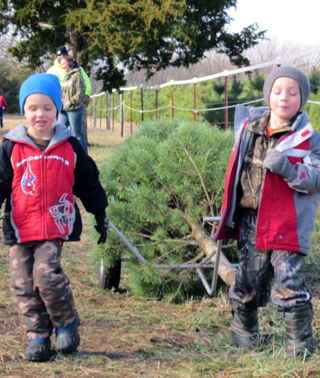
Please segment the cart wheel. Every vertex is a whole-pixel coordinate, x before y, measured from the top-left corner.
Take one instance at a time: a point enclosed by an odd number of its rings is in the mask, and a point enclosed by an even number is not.
[[[98,262],[98,275],[99,285],[102,290],[111,290],[112,288],[117,289],[118,289],[120,281],[121,269],[121,260],[118,260],[113,267],[105,269],[104,266],[104,262],[102,257],[99,264]]]

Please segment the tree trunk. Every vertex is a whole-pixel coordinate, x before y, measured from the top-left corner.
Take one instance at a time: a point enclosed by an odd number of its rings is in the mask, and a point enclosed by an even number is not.
[[[189,223],[192,228],[192,235],[194,239],[201,243],[201,247],[203,251],[207,256],[217,249],[217,245],[215,241],[209,237],[204,229],[200,224],[194,223],[189,219]],[[229,262],[225,255],[221,251],[220,257],[220,261],[218,269],[218,274],[227,285],[231,286],[234,282],[237,269]],[[215,264],[215,260],[216,254],[214,254],[211,259],[212,263]]]

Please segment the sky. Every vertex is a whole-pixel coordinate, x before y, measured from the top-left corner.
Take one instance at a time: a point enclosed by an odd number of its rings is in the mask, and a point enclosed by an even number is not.
[[[287,0],[237,0],[237,11],[233,7],[230,11],[229,14],[234,20],[228,29],[231,32],[239,32],[245,27],[256,22],[261,30],[268,30],[267,37],[272,38],[277,36],[279,40],[284,42],[289,40],[298,44],[309,46],[320,46],[320,24],[319,20],[320,8],[320,0],[305,0],[301,1]]]

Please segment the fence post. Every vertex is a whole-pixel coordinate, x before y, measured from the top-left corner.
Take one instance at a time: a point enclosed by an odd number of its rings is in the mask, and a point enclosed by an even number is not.
[[[97,118],[97,106],[98,98],[96,97],[94,97],[94,128],[96,128]]]
[[[155,86],[156,92],[156,119],[158,119],[158,87],[157,85]]]
[[[123,114],[122,110],[123,104],[123,92],[120,92],[120,136],[123,137]]]
[[[94,98],[92,98],[91,103],[93,108],[91,112],[91,128],[93,127],[94,113]]]
[[[142,109],[141,116],[142,122],[144,121],[143,106],[143,86],[145,85],[141,84],[140,86],[141,90],[141,111]]]
[[[112,112],[112,131],[114,131],[114,124],[115,114],[114,110],[115,106],[115,95],[116,89],[112,89],[113,95],[113,104],[112,109],[113,107]]]
[[[172,111],[172,119],[174,119],[174,85],[172,85],[172,86],[171,90],[172,89],[171,93],[172,97],[172,102],[171,100],[172,104],[172,109],[171,107]]]
[[[107,101],[106,105],[107,109],[106,114],[107,118],[106,122],[107,121],[106,129],[110,131],[110,115],[111,101],[110,94],[111,93],[107,92]]]
[[[228,70],[226,70],[224,71],[225,81],[225,105],[226,109],[225,110],[225,130],[229,129],[228,128]]]
[[[102,102],[103,98],[103,95],[99,96],[101,97],[100,106],[100,131],[101,129],[102,115],[102,106],[103,100]]]
[[[197,122],[197,85],[198,84],[194,83],[194,122]]]
[[[131,106],[130,115],[130,134],[132,134],[132,126],[133,118],[132,120],[133,116],[132,118],[133,113],[132,109],[133,105],[133,92],[131,89],[131,103],[130,108]]]

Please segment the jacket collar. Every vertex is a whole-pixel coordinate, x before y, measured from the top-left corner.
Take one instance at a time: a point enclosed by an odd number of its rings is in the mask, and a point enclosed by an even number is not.
[[[34,146],[36,145],[33,142],[29,137],[27,133],[27,129],[28,129],[25,125],[21,124],[16,127],[4,135],[4,139],[7,139],[16,142],[21,142],[30,144]],[[55,132],[47,148],[47,149],[54,146],[55,145],[68,138],[71,134],[67,127],[61,124],[55,124],[52,126],[55,131]]]

